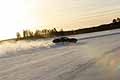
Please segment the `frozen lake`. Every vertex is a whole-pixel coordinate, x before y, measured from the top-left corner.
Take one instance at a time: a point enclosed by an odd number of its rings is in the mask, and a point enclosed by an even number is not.
[[[74,37],[78,39],[78,43],[74,44],[62,45],[57,45],[52,43],[53,39],[49,39],[29,41],[20,41],[16,43],[12,42],[5,42],[0,45],[0,80],[119,80],[120,78],[119,73],[120,75],[120,29],[116,29],[116,30],[105,31],[101,32],[96,32],[87,34],[83,34],[70,36],[68,37]]]

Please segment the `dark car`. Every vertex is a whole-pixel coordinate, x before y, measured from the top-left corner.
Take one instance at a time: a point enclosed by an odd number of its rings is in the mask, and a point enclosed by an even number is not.
[[[53,43],[65,42],[69,42],[76,43],[77,41],[78,40],[74,38],[62,37],[60,38],[55,39],[54,38]]]

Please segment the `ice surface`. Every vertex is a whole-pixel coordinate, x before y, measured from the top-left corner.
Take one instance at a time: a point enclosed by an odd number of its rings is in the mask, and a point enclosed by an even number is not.
[[[53,44],[52,42],[53,38],[49,39],[38,40],[20,41],[16,43],[6,42],[1,44],[0,47],[0,80],[119,80],[120,78],[119,73],[120,75],[120,29],[115,29],[117,30],[112,30],[100,32],[76,35],[68,36],[70,37],[74,37],[80,40],[75,44],[69,44],[65,45],[59,44]]]

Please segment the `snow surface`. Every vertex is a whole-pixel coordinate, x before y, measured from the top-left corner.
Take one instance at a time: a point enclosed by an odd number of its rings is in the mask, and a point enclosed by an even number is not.
[[[54,44],[52,43],[53,37],[52,39],[32,40],[14,42],[10,41],[6,42],[0,44],[0,80],[119,80],[120,78],[119,73],[120,75],[120,29],[115,29],[117,30],[111,30],[107,31],[90,33],[86,34],[74,35],[68,37],[74,37],[78,39],[78,43],[74,44],[70,43],[70,44]]]

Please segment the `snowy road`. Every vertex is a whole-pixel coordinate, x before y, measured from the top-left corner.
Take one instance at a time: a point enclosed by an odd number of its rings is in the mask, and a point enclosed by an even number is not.
[[[18,51],[14,51],[10,54],[11,53],[8,53],[5,55],[0,56],[0,80],[119,80],[120,78],[119,73],[120,75],[120,34],[114,34],[112,33],[116,33],[120,32],[119,28],[118,30],[113,30],[108,32],[104,32],[85,34],[73,36],[79,38],[92,37],[80,40],[79,41],[77,44],[71,44],[63,46],[64,45],[54,45],[50,46],[45,49],[44,48],[39,48],[24,50],[22,52]],[[97,37],[93,37],[93,35],[96,35]],[[107,36],[103,36],[99,37],[101,35],[105,35]],[[107,34],[112,34],[114,35],[106,35]],[[0,51],[1,53],[2,51],[2,50]]]

